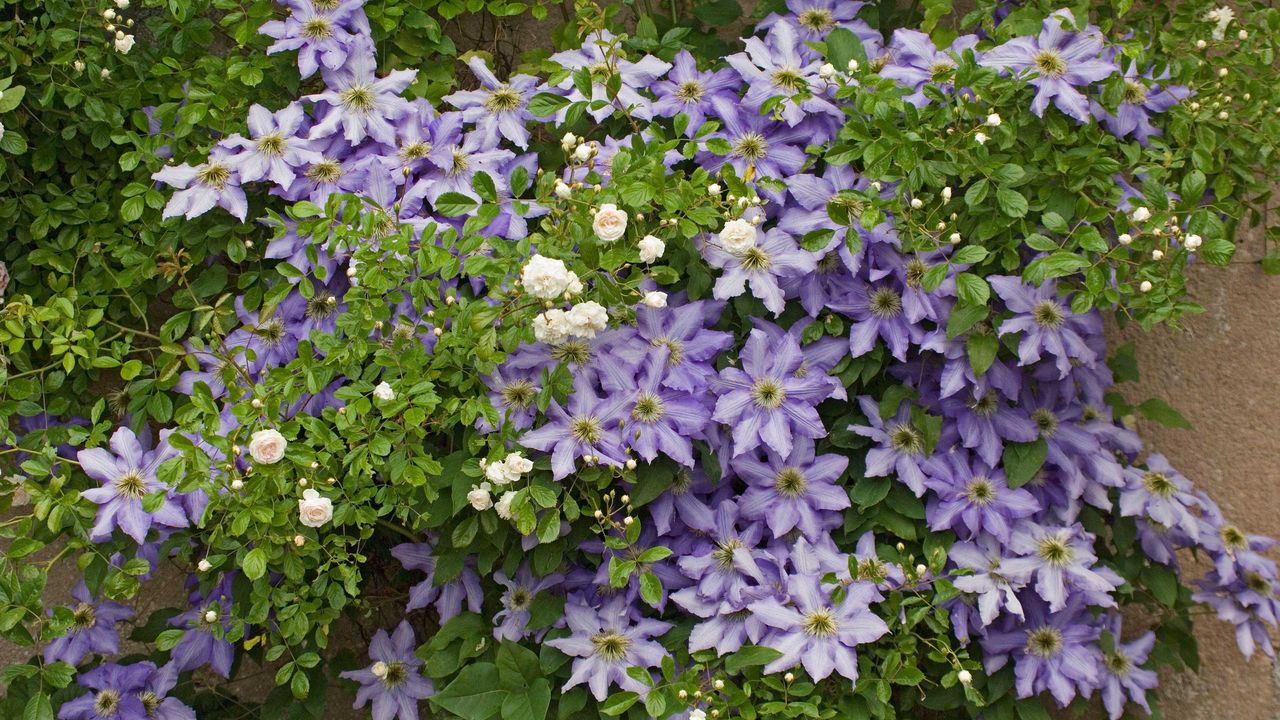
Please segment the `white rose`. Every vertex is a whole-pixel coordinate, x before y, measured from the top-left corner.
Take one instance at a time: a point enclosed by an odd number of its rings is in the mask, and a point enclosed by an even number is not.
[[[386,382],[384,381],[379,383],[374,389],[372,393],[375,398],[382,401],[389,402],[395,399],[396,395],[394,389]]]
[[[607,203],[600,207],[595,216],[593,228],[600,240],[607,242],[613,242],[623,236],[627,226],[628,216],[626,212],[618,209],[615,204]]]
[[[518,476],[530,472],[533,468],[533,462],[520,454],[514,452],[508,454],[503,463],[507,468],[511,472]]]
[[[116,7],[120,9],[124,9],[128,8],[130,4],[130,0],[115,0]]]
[[[516,491],[508,491],[503,494],[495,505],[495,510],[500,518],[508,520],[512,519],[511,504],[516,494]]]
[[[521,281],[529,293],[538,298],[546,300],[558,298],[566,292],[576,287],[580,290],[581,284],[576,274],[568,270],[563,261],[536,254],[525,264],[521,274]]]
[[[651,235],[647,235],[639,241],[639,245],[640,259],[645,263],[651,263],[662,257],[665,251],[665,243],[661,239]]]
[[[826,63],[819,67],[818,73],[821,78],[828,79],[834,77],[836,71],[834,65],[830,63]]]
[[[689,714],[689,720],[706,720],[707,716],[705,711],[700,708],[692,710]]]
[[[650,308],[658,309],[667,307],[667,293],[659,291],[651,291],[646,293],[643,299],[643,304]]]
[[[485,475],[487,479],[495,485],[505,485],[519,479],[519,474],[511,472],[504,462],[494,462],[486,465],[485,470]]]
[[[997,113],[992,113],[987,116],[986,121],[986,125],[990,127],[997,127],[1002,124],[1002,120],[1001,116]]]
[[[466,498],[474,510],[481,511],[486,510],[492,506],[492,502],[490,494],[487,488],[481,487],[471,489]]]
[[[724,250],[734,255],[741,255],[755,245],[757,232],[756,226],[748,221],[740,219],[728,221],[718,235],[719,243]]]
[[[593,156],[594,152],[594,148],[588,144],[581,144],[574,150],[574,158],[581,162],[585,162]]]
[[[318,528],[331,520],[333,512],[332,502],[329,498],[321,497],[315,489],[308,489],[303,492],[303,497],[298,501],[300,522],[307,527]]]
[[[568,200],[571,197],[572,193],[570,186],[562,181],[557,180],[554,188],[554,192],[559,198]]]
[[[552,309],[538,315],[533,321],[535,337],[539,342],[551,345],[557,345],[566,341],[570,335],[571,327],[566,313],[559,309]]]
[[[288,441],[275,429],[265,429],[253,432],[249,445],[249,453],[256,462],[268,465],[278,463],[284,456]]]
[[[1151,218],[1151,213],[1149,209],[1144,206],[1140,206],[1134,210],[1131,217],[1135,222],[1143,222]]]
[[[608,316],[606,309],[595,301],[588,301],[575,305],[566,315],[566,319],[569,325],[569,333],[575,336],[589,338],[594,338],[597,331],[603,330],[607,326]]]
[[[128,54],[134,45],[136,40],[132,34],[121,37],[117,37],[114,42],[114,46],[117,51],[123,54]]]
[[[1190,234],[1185,237],[1184,242],[1185,246],[1189,251],[1193,251],[1197,249],[1201,246],[1203,241],[1201,236],[1194,234]]]

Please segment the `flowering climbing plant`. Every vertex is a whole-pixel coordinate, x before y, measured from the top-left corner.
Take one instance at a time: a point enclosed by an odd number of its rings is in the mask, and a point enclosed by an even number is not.
[[[1198,667],[1190,613],[1203,607],[1234,627],[1241,652],[1273,655],[1277,575],[1269,538],[1249,534],[1133,432],[1136,415],[1177,426],[1187,422],[1159,398],[1125,398],[1122,382],[1138,377],[1131,349],[1107,347],[1104,317],[1151,326],[1199,309],[1186,296],[1188,266],[1229,263],[1240,236],[1263,215],[1275,171],[1280,112],[1273,95],[1280,12],[1260,5],[985,2],[963,17],[938,0],[913,9],[838,0],[767,2],[749,19],[732,3],[693,3],[693,19],[579,3],[550,47],[509,68],[484,49],[464,53],[459,79],[440,94],[431,69],[388,65],[388,5],[353,0],[286,0],[258,18],[268,53],[297,63],[273,100],[206,128],[200,92],[143,117],[165,152],[130,196],[162,209],[170,233],[207,233],[221,251],[175,252],[151,261],[156,289],[132,325],[106,294],[91,318],[119,332],[82,356],[98,385],[43,407],[81,361],[32,362],[68,344],[59,303],[41,306],[35,265],[4,251],[18,272],[0,311],[5,419],[0,631],[29,657],[5,668],[5,717],[72,720],[337,717],[340,702],[378,719],[923,717],[1039,718],[1098,696],[1112,720],[1158,711],[1157,671]],[[74,563],[79,583],[58,598],[45,572]],[[403,16],[439,44],[434,4]],[[265,671],[276,687],[254,694],[239,683]],[[729,43],[711,31],[735,20],[744,37]],[[108,40],[123,55],[142,42],[124,33]]]

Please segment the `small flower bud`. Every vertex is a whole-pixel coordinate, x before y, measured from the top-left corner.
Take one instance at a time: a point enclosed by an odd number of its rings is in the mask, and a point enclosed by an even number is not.
[[[197,569],[201,572],[207,572],[212,569],[211,563],[206,559],[201,559],[197,565]]]
[[[949,237],[949,242],[953,245],[961,244],[962,240],[961,234],[957,232],[953,232]]]
[[[374,676],[383,679],[388,675],[389,669],[388,664],[382,661],[378,661],[371,666],[370,671]]]
[[[302,547],[305,543],[305,537],[300,534],[296,534],[293,539],[294,544],[298,547]]]
[[[713,685],[715,689],[720,690],[724,688],[725,684],[723,680],[718,678],[714,681]]]
[[[834,65],[830,63],[824,63],[819,69],[818,73],[820,78],[827,79],[833,78],[836,72]]]
[[[988,139],[988,136],[984,133],[979,131],[975,133],[974,137],[974,141],[981,145],[985,145],[985,143]]]
[[[707,192],[712,195],[719,195],[722,189],[720,185],[713,183],[707,187]]]
[[[787,672],[784,676],[784,681],[789,684],[795,680],[795,676],[792,672]]]
[[[1203,39],[1198,39],[1195,44],[1196,48],[1202,50],[1207,47],[1207,42]]]
[[[623,525],[629,527],[634,523],[634,518],[631,516],[626,516],[623,521]]]
[[[688,695],[687,691],[683,689],[680,689],[677,694],[679,699],[683,700],[687,699]]]
[[[1229,74],[1229,70],[1226,68],[1220,68],[1217,72],[1218,78],[1226,78]]]
[[[910,202],[911,207],[915,209],[921,209],[923,206],[923,201],[918,198],[913,198]]]
[[[958,681],[963,685],[967,685],[971,684],[973,678],[971,672],[967,670],[960,670],[957,674]]]
[[[1140,291],[1144,293],[1150,292],[1153,288],[1152,282],[1144,280],[1141,283],[1139,287]]]
[[[859,62],[855,59],[850,59],[847,64],[847,68],[849,72],[856,72],[859,68]]]
[[[219,618],[218,611],[210,609],[204,613],[204,621],[211,624],[217,622]]]
[[[251,402],[251,406],[256,409],[260,409],[263,405],[262,399],[257,398],[253,398]]]
[[[231,490],[235,491],[239,491],[243,489],[244,485],[243,481],[237,478],[230,483]]]
[[[1127,246],[1127,245],[1131,244],[1133,239],[1131,235],[1127,233],[1123,233],[1117,237],[1119,244]]]
[[[633,459],[628,459],[625,464],[628,470],[634,470],[637,466],[637,462]]]
[[[1163,259],[1164,255],[1163,251],[1157,249],[1153,250],[1151,255],[1153,260],[1157,260],[1158,261]]]
[[[1200,235],[1193,234],[1185,236],[1184,243],[1185,247],[1190,251],[1193,251],[1197,249],[1201,246],[1203,241]]]
[[[987,116],[985,123],[988,127],[999,127],[1002,123],[1002,119],[1000,115],[996,113],[992,113]]]

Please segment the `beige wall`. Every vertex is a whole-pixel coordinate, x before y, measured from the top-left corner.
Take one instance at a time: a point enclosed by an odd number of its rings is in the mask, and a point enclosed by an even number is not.
[[[1171,429],[1140,420],[1139,429],[1150,450],[1164,453],[1179,470],[1218,501],[1226,515],[1248,531],[1280,537],[1280,466],[1277,433],[1280,427],[1276,362],[1280,357],[1280,279],[1264,276],[1256,260],[1255,248],[1246,243],[1234,264],[1225,268],[1195,267],[1191,283],[1193,297],[1207,309],[1204,314],[1187,318],[1181,331],[1160,328],[1146,334],[1136,327],[1110,331],[1112,348],[1130,339],[1136,340],[1142,382],[1118,386],[1130,402],[1159,396],[1183,413],[1193,426],[1191,430]],[[1258,653],[1248,662],[1238,652],[1231,627],[1206,615],[1196,623],[1202,661],[1199,673],[1164,678],[1164,716],[1176,720],[1222,720],[1226,710],[1232,720],[1277,720],[1280,716],[1280,677],[1272,661]]]

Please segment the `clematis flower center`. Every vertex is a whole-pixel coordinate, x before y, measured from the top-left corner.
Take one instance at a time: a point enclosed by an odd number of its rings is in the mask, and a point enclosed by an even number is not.
[[[734,553],[737,549],[745,547],[743,543],[737,538],[732,538],[725,541],[718,543],[716,548],[712,551],[712,555],[716,562],[719,569],[723,572],[733,572]]]
[[[1272,582],[1259,573],[1253,571],[1249,571],[1244,574],[1245,584],[1252,590],[1260,594],[1270,597],[1272,593]]]
[[[890,446],[899,453],[908,454],[919,454],[923,452],[923,438],[920,432],[911,425],[903,423],[899,423],[890,427],[888,431]]]
[[[751,272],[763,272],[768,270],[772,265],[772,260],[768,254],[757,246],[753,246],[744,252],[741,258],[741,266]]]
[[[285,338],[285,324],[281,318],[273,317],[254,327],[254,333],[270,345],[278,345]]]
[[[955,69],[955,64],[949,60],[940,60],[932,65],[930,69],[930,77],[934,82],[938,82]]]
[[[81,603],[73,610],[73,624],[76,629],[86,629],[92,627],[96,624],[96,608],[92,605],[85,603]]]
[[[1062,308],[1058,303],[1051,300],[1041,300],[1034,308],[1032,314],[1034,322],[1041,327],[1047,329],[1057,329],[1063,325],[1065,318],[1065,314]]]
[[[684,354],[684,346],[682,341],[677,340],[664,336],[652,339],[650,344],[654,347],[665,347],[668,351],[668,356],[667,363],[668,367],[673,367],[682,363]]]
[[[255,146],[258,152],[268,156],[277,157],[283,154],[285,147],[285,142],[283,137],[278,133],[272,133],[258,138],[255,142]]]
[[[640,392],[630,416],[638,422],[649,424],[655,423],[665,416],[665,406],[663,400],[658,395],[648,392]]]
[[[747,133],[738,138],[733,149],[733,154],[751,161],[755,161],[765,157],[767,155],[769,144],[762,134],[754,133]]]
[[[688,493],[692,485],[692,476],[688,471],[683,469],[675,474],[670,491],[675,495],[683,495]]]
[[[905,281],[907,286],[913,289],[918,289],[922,287],[924,277],[928,268],[926,264],[918,258],[913,258],[905,265]]]
[[[1053,657],[1063,650],[1063,636],[1059,630],[1050,626],[1042,626],[1028,633],[1025,651],[1030,654],[1045,658]]]
[[[552,357],[561,362],[566,362],[579,365],[588,363],[591,359],[590,347],[585,341],[579,340],[570,340],[555,347],[552,351]]]
[[[1037,547],[1037,554],[1048,564],[1055,567],[1065,567],[1071,565],[1074,559],[1074,551],[1067,542],[1065,538],[1060,535],[1049,535],[1039,540]]]
[[[902,312],[903,306],[900,295],[894,290],[883,286],[873,291],[869,299],[868,305],[872,314],[881,319],[890,319],[896,317]]]
[[[454,147],[452,151],[452,165],[448,171],[450,175],[456,175],[464,173],[470,168],[471,160],[464,151],[458,147]]]
[[[327,292],[322,291],[316,293],[312,298],[308,300],[303,314],[310,319],[318,321],[326,319],[335,313],[337,306],[337,300],[335,296]]]
[[[700,82],[691,80],[683,82],[678,86],[675,92],[675,96],[682,102],[687,105],[691,105],[696,104],[701,101],[705,94],[705,90]]]
[[[837,633],[839,625],[834,613],[830,608],[821,608],[806,613],[803,617],[803,625],[805,633],[814,637],[825,638],[833,636]]]
[[[510,593],[507,604],[508,609],[515,611],[522,611],[528,609],[533,599],[534,595],[528,588],[522,587],[516,587]]]
[[[775,478],[774,487],[778,494],[788,498],[795,498],[803,495],[807,487],[807,480],[803,472],[796,468],[786,467],[779,471]]]
[[[522,102],[522,97],[519,92],[506,85],[501,85],[490,92],[485,100],[484,105],[489,111],[496,113],[513,111],[519,108]]]
[[[376,106],[374,93],[371,86],[364,84],[358,84],[344,89],[340,94],[341,103],[350,110],[362,114],[371,112]]]
[[[1151,471],[1147,471],[1143,477],[1143,485],[1148,492],[1157,497],[1166,499],[1172,496],[1176,492],[1177,487],[1171,479],[1162,473]]]
[[[870,558],[868,559],[859,559],[857,567],[857,579],[867,581],[878,583],[882,582],[887,578],[888,570],[886,566],[877,558]]]
[[[342,0],[314,0],[313,3],[314,7],[318,10],[325,11],[330,11],[337,8],[341,1]]]
[[[411,161],[421,159],[429,155],[433,147],[431,143],[423,142],[412,142],[403,146],[399,151],[399,155],[402,160]]]
[[[408,678],[408,673],[403,663],[399,661],[391,661],[386,663],[386,670],[381,679],[382,684],[388,688],[394,688],[404,683]]]
[[[996,493],[994,484],[985,476],[976,476],[969,481],[965,491],[965,497],[973,504],[979,506],[985,506],[991,504],[995,499]]]
[[[522,409],[529,407],[532,403],[536,395],[536,389],[531,381],[525,380],[517,380],[505,384],[501,389],[500,394],[505,405]]]
[[[226,166],[217,162],[210,162],[198,171],[196,177],[197,181],[202,185],[214,188],[218,190],[222,190],[230,179],[231,175],[230,169]]]
[[[973,398],[969,405],[970,410],[976,415],[981,417],[988,418],[994,415],[998,407],[996,398],[993,393],[984,393],[983,395]]]
[[[823,9],[812,9],[804,11],[800,14],[798,20],[801,26],[813,31],[826,31],[834,25],[834,19],[832,14],[829,10]]]
[[[317,40],[328,38],[332,35],[332,24],[328,17],[317,16],[304,21],[302,28],[302,35],[308,39]]]
[[[1139,82],[1133,81],[1127,81],[1125,85],[1124,102],[1131,104],[1140,105],[1146,102],[1148,98],[1148,90],[1146,86]]]
[[[758,407],[769,410],[774,410],[781,406],[785,400],[786,393],[781,383],[772,378],[762,378],[754,383],[750,391],[752,399]]]
[[[146,485],[144,479],[136,472],[130,472],[121,476],[114,481],[114,487],[119,495],[131,498],[140,498],[146,494]]]
[[[161,698],[155,692],[149,691],[144,691],[139,694],[139,701],[141,702],[148,717],[154,717],[161,703]]]
[[[319,184],[330,184],[338,182],[343,177],[343,172],[341,164],[336,160],[325,158],[313,164],[306,170],[305,174],[307,178]]]
[[[114,716],[118,709],[120,704],[120,695],[118,691],[111,689],[105,689],[98,692],[94,701],[94,710],[96,714],[102,717],[110,717]]]
[[[1228,524],[1223,526],[1219,532],[1220,537],[1223,542],[1229,549],[1234,550],[1245,549],[1248,544],[1247,535],[1236,526]]]
[[[1117,651],[1106,656],[1105,661],[1108,669],[1112,674],[1122,677],[1128,675],[1132,668],[1132,661],[1123,653]]]
[[[772,77],[773,84],[778,88],[786,91],[795,92],[805,87],[805,83],[802,75],[794,68],[781,68],[773,72]]]
[[[611,662],[619,662],[624,659],[632,642],[630,638],[620,633],[613,631],[603,631],[592,636],[591,641],[594,647],[596,654]]]
[[[1046,408],[1039,408],[1033,412],[1031,417],[1037,428],[1041,437],[1048,438],[1056,434],[1058,427],[1058,420],[1055,414],[1050,410]]]
[[[581,443],[589,445],[593,445],[601,439],[603,432],[599,419],[594,416],[585,416],[576,418],[571,421],[570,428],[572,436]]]
[[[1068,67],[1064,58],[1057,52],[1050,50],[1040,50],[1033,58],[1032,65],[1041,76],[1048,78],[1060,78],[1066,74]]]

